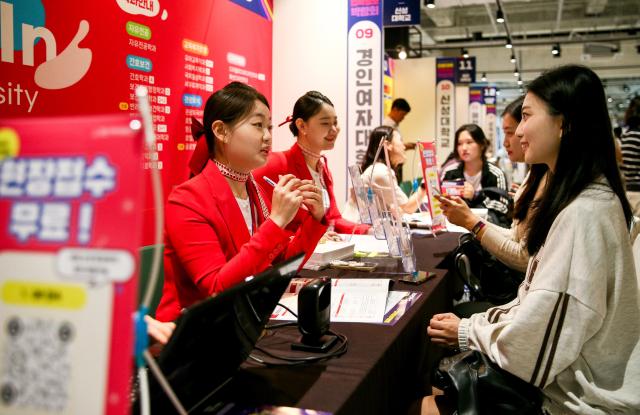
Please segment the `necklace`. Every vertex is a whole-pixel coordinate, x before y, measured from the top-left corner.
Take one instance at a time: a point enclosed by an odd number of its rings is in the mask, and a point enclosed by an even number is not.
[[[241,182],[243,183],[247,181],[249,177],[249,173],[245,173],[239,172],[223,164],[215,159],[212,159],[220,171],[222,175],[234,181]]]
[[[298,146],[299,146],[303,154],[315,158],[320,158],[321,156],[321,154],[320,153],[316,153],[310,150],[298,142]]]

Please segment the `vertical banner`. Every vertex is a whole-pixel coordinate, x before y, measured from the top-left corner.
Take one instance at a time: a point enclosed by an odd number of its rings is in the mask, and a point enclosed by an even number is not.
[[[80,118],[41,118],[0,120],[0,243],[0,357],[0,413],[17,414],[127,414],[130,406],[130,391],[133,362],[133,335],[132,318],[136,304],[137,272],[136,260],[142,233],[142,208],[144,177],[142,167],[142,136],[139,122],[130,120],[128,113],[110,116],[87,116]]]
[[[384,100],[383,109],[383,115],[390,112],[393,101],[394,93],[395,71],[395,61],[387,55],[385,53],[383,72],[384,72],[383,89],[383,102]]]
[[[455,129],[455,87],[457,58],[437,58],[436,63],[436,146],[437,158],[444,161],[453,149]]]
[[[471,85],[469,88],[469,118],[468,116],[469,123],[476,124],[482,128],[484,124],[484,114],[483,87],[476,85]]]
[[[384,0],[384,26],[403,26],[420,25],[421,10],[420,5],[421,0]]]
[[[348,56],[347,73],[347,167],[362,161],[368,145],[368,137],[372,129],[381,124],[382,118],[381,108],[382,104],[382,65],[383,61],[382,16],[382,0],[349,0],[348,23],[348,41],[347,52]]]
[[[483,88],[483,98],[485,109],[484,124],[482,127],[490,143],[491,154],[495,154],[498,149],[496,141],[497,116],[496,113],[496,88],[492,86]]]
[[[440,202],[435,197],[436,194],[441,194],[441,189],[439,180],[437,159],[436,152],[436,147],[434,142],[418,142],[417,144],[420,151],[420,156],[424,182],[429,204],[429,208],[432,220],[432,232],[437,233],[446,229],[446,219],[441,208]]]

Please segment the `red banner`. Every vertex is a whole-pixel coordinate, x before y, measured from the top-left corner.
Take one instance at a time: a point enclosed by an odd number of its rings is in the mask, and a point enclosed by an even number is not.
[[[143,169],[141,123],[132,124],[129,115],[84,117],[0,120],[0,146],[3,156],[0,160],[0,326],[9,330],[0,337],[0,356],[21,356],[15,359],[0,359],[3,400],[0,406],[8,408],[10,413],[95,413],[124,414],[129,406],[129,389],[132,372],[133,331],[132,316],[136,306],[137,258],[142,233]]]
[[[149,88],[158,145],[159,159],[147,162],[157,162],[163,173],[165,191],[188,178],[187,162],[194,147],[189,128],[191,115],[201,119],[206,100],[211,93],[235,79],[256,87],[271,100],[272,25],[270,0],[251,1],[243,0],[116,0],[93,2],[83,2],[71,0],[0,0],[1,31],[0,52],[0,113],[2,117],[110,113],[115,112],[136,113],[134,89],[138,84]],[[150,224],[151,206],[148,200],[146,220]],[[148,235],[144,242],[151,243]]]

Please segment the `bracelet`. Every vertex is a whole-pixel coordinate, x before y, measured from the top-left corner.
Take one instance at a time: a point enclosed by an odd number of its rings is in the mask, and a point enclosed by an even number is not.
[[[471,232],[476,236],[474,237],[478,237],[479,232],[487,225],[481,220],[475,224],[471,230]]]

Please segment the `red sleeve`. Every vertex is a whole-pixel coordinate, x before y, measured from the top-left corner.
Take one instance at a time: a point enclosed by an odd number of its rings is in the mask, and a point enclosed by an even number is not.
[[[241,246],[238,253],[228,260],[224,250],[229,250],[231,241],[225,241],[220,236],[218,227],[226,226],[222,217],[216,216],[207,218],[196,209],[176,200],[170,201],[167,207],[166,220],[166,231],[177,256],[188,277],[193,280],[200,290],[210,295],[224,290],[242,281],[248,276],[257,274],[270,266],[273,259],[286,249],[289,244],[290,233],[282,229],[269,219],[261,225],[248,242]]]

